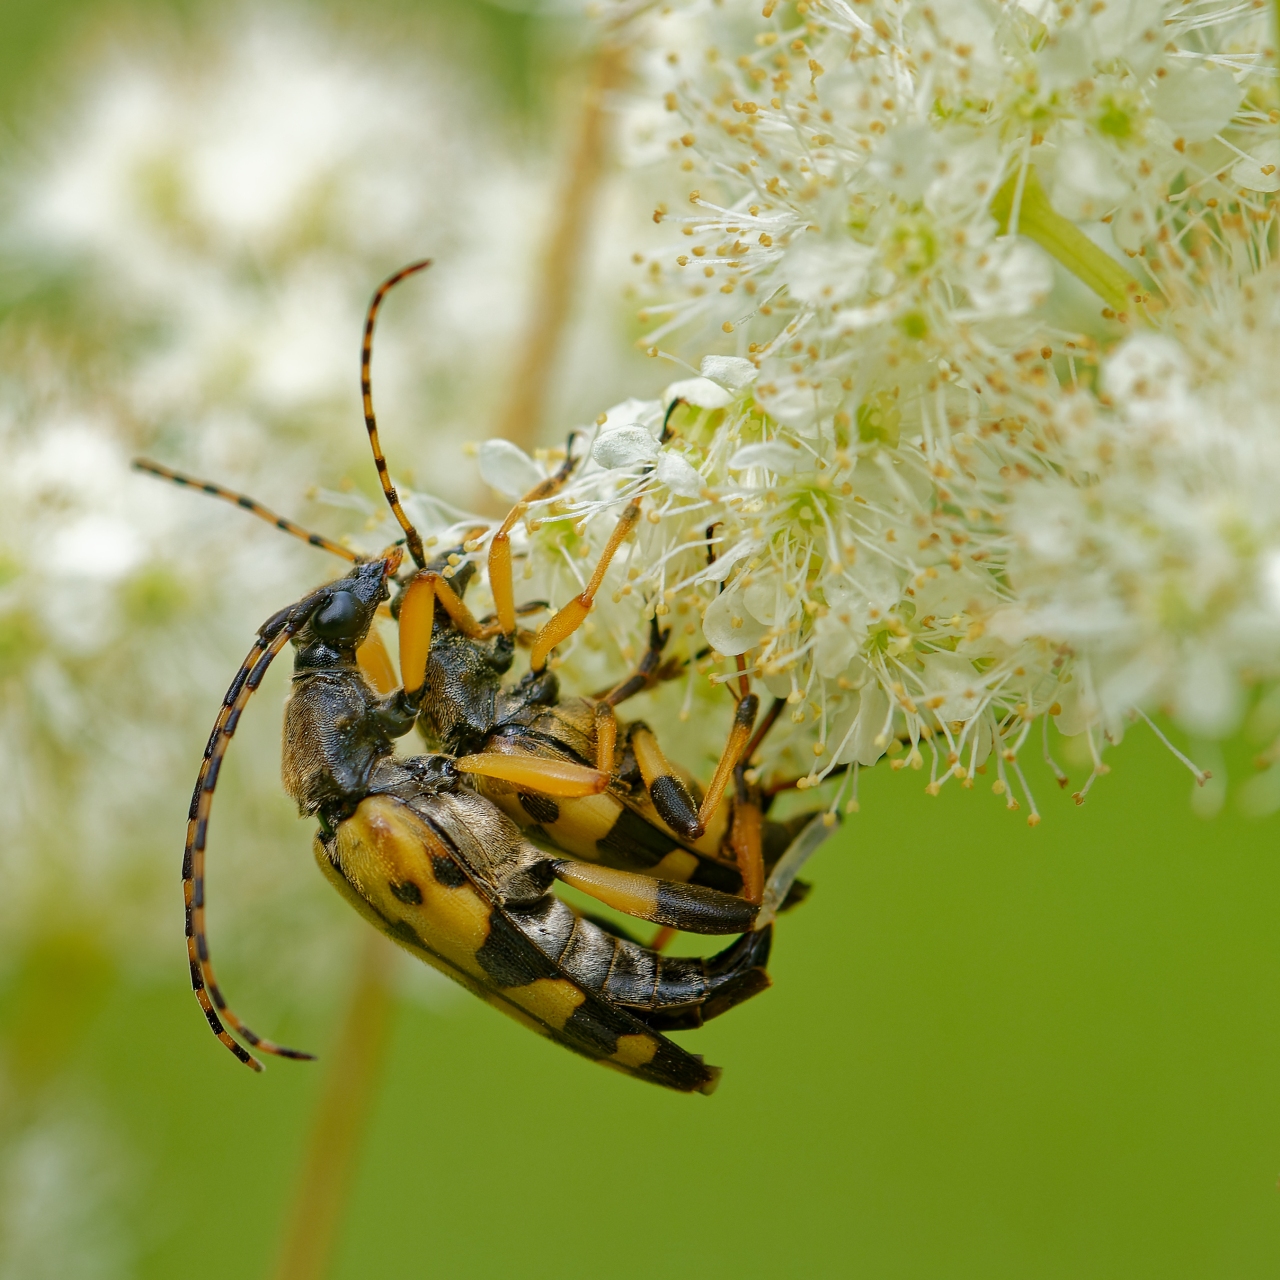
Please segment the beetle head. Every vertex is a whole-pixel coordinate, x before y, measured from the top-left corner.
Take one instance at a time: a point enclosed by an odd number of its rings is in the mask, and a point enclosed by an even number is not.
[[[314,593],[308,602],[314,601],[314,606],[293,641],[296,647],[295,670],[311,670],[350,665],[355,662],[356,650],[367,636],[379,606],[388,599],[388,579],[398,566],[401,556],[398,549],[381,558],[357,565],[346,575]]]

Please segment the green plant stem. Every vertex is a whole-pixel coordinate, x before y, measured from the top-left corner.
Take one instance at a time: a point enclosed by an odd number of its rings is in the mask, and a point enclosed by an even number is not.
[[[391,943],[370,929],[363,941],[352,991],[318,1100],[294,1198],[283,1233],[275,1280],[322,1280],[330,1273],[348,1196],[358,1160],[362,1136],[372,1109],[386,1048],[393,1000],[391,982],[396,953]]]
[[[1010,176],[992,201],[991,211],[998,221],[1002,234],[1008,234],[1016,202],[1017,216],[1013,230],[1038,244],[1069,272],[1093,291],[1116,312],[1132,312],[1139,284],[1124,268],[1090,240],[1075,224],[1054,210],[1032,165]],[[1021,178],[1021,196],[1018,200],[1018,185]]]

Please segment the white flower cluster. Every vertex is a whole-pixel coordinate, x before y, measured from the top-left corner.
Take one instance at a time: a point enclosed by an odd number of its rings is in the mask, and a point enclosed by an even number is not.
[[[890,756],[895,767],[929,765],[929,789],[989,772],[996,791],[1039,818],[1017,758],[1037,720],[1087,738],[1093,757],[1142,708],[1169,709],[1194,733],[1223,733],[1238,721],[1244,683],[1280,669],[1280,530],[1270,512],[1280,472],[1269,416],[1277,319],[1269,274],[1280,163],[1270,9],[1218,3],[1111,0],[1097,4],[805,0],[788,7],[704,3],[664,10],[644,27],[649,95],[627,117],[637,143],[669,156],[685,195],[658,205],[654,221],[675,233],[649,256],[651,354],[697,363],[661,400],[617,405],[594,428],[589,461],[558,500],[536,513],[535,565],[590,563],[623,499],[646,491],[649,511],[613,593],[564,670],[589,685],[633,658],[650,616],[672,624],[671,649],[716,683],[743,670],[789,706],[763,753],[764,768],[811,786]],[[714,755],[721,720],[699,714],[694,756]],[[691,675],[681,717],[708,689]]]

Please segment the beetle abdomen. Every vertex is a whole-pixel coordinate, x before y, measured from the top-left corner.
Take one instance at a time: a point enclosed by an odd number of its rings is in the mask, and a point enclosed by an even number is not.
[[[327,875],[361,913],[394,940],[525,1025],[583,1055],[645,1080],[681,1091],[711,1093],[720,1073],[657,1033],[634,1014],[615,1005],[578,981],[537,943],[527,911],[512,911],[495,900],[470,876],[446,838],[395,797],[369,795],[328,841],[317,839],[317,858]],[[559,902],[547,896],[534,905]]]
[[[669,1017],[663,1026],[697,1026],[770,985],[765,971],[771,943],[771,928],[747,935],[711,958],[665,956],[606,930],[575,912],[551,894],[529,908],[507,909],[522,932],[574,982],[605,997],[611,1002],[639,1010],[646,1021],[656,1026],[650,1012],[684,1010],[680,1017]],[[700,1015],[694,1013],[695,1006],[707,1006]]]

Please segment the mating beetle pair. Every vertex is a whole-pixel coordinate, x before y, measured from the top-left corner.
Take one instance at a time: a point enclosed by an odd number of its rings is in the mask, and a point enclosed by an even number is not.
[[[213,1031],[244,1063],[261,1065],[235,1038],[265,1053],[307,1057],[258,1037],[227,1007],[212,972],[204,922],[204,864],[211,804],[222,760],[245,706],[275,656],[292,642],[296,666],[285,718],[283,778],[301,811],[319,820],[315,857],[336,888],[381,931],[502,1010],[567,1047],[632,1075],[682,1091],[711,1092],[720,1073],[661,1034],[697,1026],[764,989],[774,913],[795,890],[795,873],[828,831],[821,819],[783,826],[763,818],[764,800],[744,769],[780,707],[755,728],[758,703],[741,676],[733,725],[713,778],[699,803],[644,724],[619,725],[613,708],[662,677],[663,634],[653,625],[649,650],[635,675],[595,698],[562,698],[547,659],[585,620],[611,560],[637,522],[641,498],[628,503],[585,589],[530,636],[517,627],[510,534],[530,505],[553,495],[575,465],[571,450],[563,468],[520,501],[489,540],[488,571],[497,616],[477,621],[463,601],[470,565],[446,578],[446,559],[430,562],[390,480],[374,418],[369,375],[373,326],[387,290],[428,263],[416,263],[384,281],[371,302],[365,326],[361,371],[366,423],[384,493],[403,530],[412,570],[399,544],[369,560],[268,512],[250,499],[145,462],[140,468],[235,502],[311,543],[354,561],[352,570],[268,619],[224,698],[193,793],[184,858],[188,948],[193,986]],[[612,924],[569,907],[549,891],[556,879],[632,917],[690,933],[742,935],[710,959],[664,956]],[[394,588],[400,640],[400,683],[372,623]],[[438,753],[401,759],[392,746],[419,722]],[[518,642],[530,646],[530,670],[510,688],[503,683]]]

